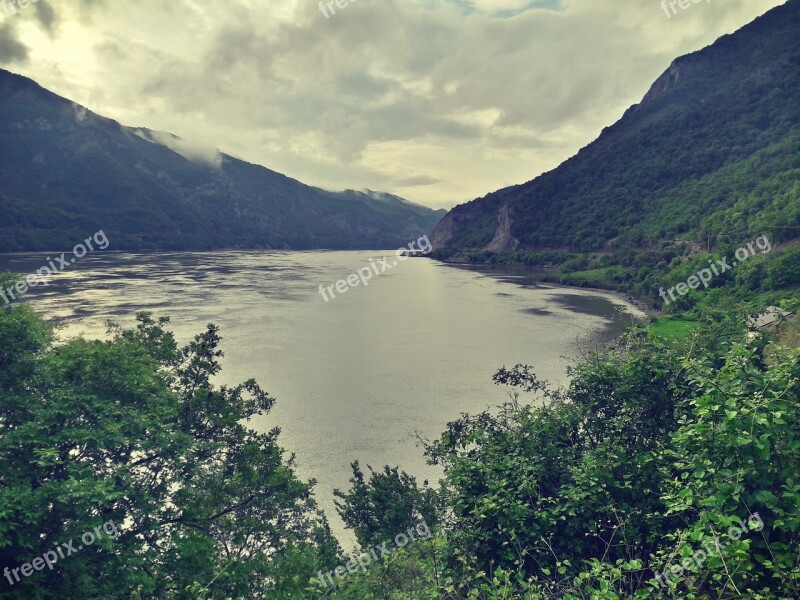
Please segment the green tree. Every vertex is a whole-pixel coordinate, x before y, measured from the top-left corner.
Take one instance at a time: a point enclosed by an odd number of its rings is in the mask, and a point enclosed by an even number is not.
[[[364,548],[395,539],[396,535],[424,520],[430,529],[438,524],[437,497],[435,491],[425,482],[421,490],[414,477],[396,467],[385,466],[383,471],[376,472],[369,465],[370,479],[366,480],[357,460],[351,464],[353,474],[350,480],[351,488],[346,493],[335,489],[336,505],[339,513],[348,528],[353,530],[359,543]]]
[[[261,434],[245,425],[252,417],[267,414],[275,401],[252,380],[233,387],[211,385],[211,378],[220,372],[219,332],[213,324],[181,349],[165,326],[169,321],[140,314],[134,331],[113,327],[110,341],[74,340],[53,344],[49,328],[25,306],[0,310],[0,557],[0,566],[17,567],[109,520],[118,525],[119,536],[103,540],[17,582],[0,584],[0,597],[9,598],[156,598],[267,598],[278,582],[297,591],[304,589],[317,567],[335,563],[338,550],[324,519],[316,514],[310,484],[299,481],[277,442],[279,429]],[[309,569],[292,579],[282,579],[287,555],[302,556]]]

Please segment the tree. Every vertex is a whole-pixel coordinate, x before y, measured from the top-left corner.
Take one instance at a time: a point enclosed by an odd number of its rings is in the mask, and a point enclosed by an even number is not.
[[[119,532],[26,577],[0,587],[0,598],[131,598],[189,598],[266,597],[274,589],[286,556],[301,556],[309,566],[307,576],[288,581],[301,591],[318,567],[336,563],[338,547],[311,496],[312,483],[299,481],[277,442],[279,429],[260,434],[245,425],[252,417],[267,414],[275,401],[252,380],[233,387],[211,385],[211,378],[220,372],[219,330],[213,325],[180,349],[163,318],[155,322],[148,313],[140,313],[135,331],[111,327],[111,341],[71,340],[58,346],[51,341],[50,328],[26,307],[0,309],[0,523],[0,565],[16,567],[107,522],[115,523]]]
[[[353,530],[359,543],[364,548],[394,539],[396,535],[424,520],[430,529],[438,523],[436,492],[424,484],[423,489],[419,489],[415,478],[396,467],[385,466],[382,472],[376,472],[370,466],[370,479],[366,481],[358,461],[354,461],[351,465],[354,475],[350,478],[351,488],[346,494],[337,489],[333,492],[337,498],[336,505],[339,513],[346,525]]]

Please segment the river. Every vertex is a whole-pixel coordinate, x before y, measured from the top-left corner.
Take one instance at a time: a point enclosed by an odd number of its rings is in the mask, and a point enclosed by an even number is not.
[[[538,285],[523,275],[450,266],[421,257],[394,264],[394,253],[329,251],[297,252],[222,251],[197,253],[99,253],[85,256],[51,279],[47,286],[33,288],[25,297],[40,313],[61,323],[60,336],[104,337],[109,318],[129,327],[140,309],[169,317],[179,342],[185,342],[211,322],[220,326],[225,355],[218,383],[234,384],[253,377],[278,401],[270,414],[251,423],[264,431],[279,425],[281,446],[296,454],[299,476],[317,479],[316,496],[341,540],[350,543],[333,505],[333,488],[347,488],[351,461],[358,459],[363,466],[398,465],[420,479],[438,480],[439,470],[426,464],[415,434],[433,438],[461,412],[477,412],[502,402],[506,393],[490,380],[498,368],[523,363],[532,365],[540,378],[566,384],[565,369],[592,340],[611,340],[642,313],[610,293]],[[333,284],[384,254],[392,258],[391,268],[368,282],[326,301],[317,288]],[[28,275],[46,263],[44,254],[0,255],[0,271],[8,269]]]

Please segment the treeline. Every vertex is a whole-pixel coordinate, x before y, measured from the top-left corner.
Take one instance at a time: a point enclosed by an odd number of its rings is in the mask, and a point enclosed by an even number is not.
[[[476,263],[526,265],[534,268],[532,275],[548,283],[606,289],[626,292],[668,313],[698,319],[710,312],[722,310],[727,311],[746,306],[753,310],[762,309],[796,293],[800,286],[800,244],[795,239],[785,242],[785,235],[767,233],[757,236],[736,236],[737,242],[717,241],[709,252],[706,247],[699,248],[699,243],[665,242],[649,250],[624,249],[606,253],[583,254],[548,251],[525,251],[503,254],[477,253],[470,258]],[[716,274],[700,288],[666,304],[660,295],[661,290],[683,281],[718,260],[727,260],[730,268]],[[736,251],[757,238],[766,239],[765,250],[758,249],[733,267]]]

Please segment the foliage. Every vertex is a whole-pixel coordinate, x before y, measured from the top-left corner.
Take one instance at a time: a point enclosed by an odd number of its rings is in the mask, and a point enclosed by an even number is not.
[[[350,481],[352,487],[347,493],[335,490],[337,509],[345,524],[353,530],[360,545],[365,548],[390,540],[410,526],[423,521],[430,527],[435,527],[438,521],[436,493],[424,481],[424,487],[420,490],[414,477],[399,469],[385,466],[382,472],[376,472],[370,466],[370,479],[366,481],[358,461],[351,463],[353,474]]]
[[[250,418],[268,413],[274,402],[253,380],[234,387],[214,388],[210,379],[220,371],[219,334],[213,324],[182,349],[165,327],[167,319],[154,320],[144,312],[135,330],[112,329],[113,338],[106,342],[78,339],[54,345],[49,328],[25,306],[0,310],[0,496],[0,565],[15,567],[110,520],[119,525],[120,535],[59,561],[52,570],[37,571],[17,583],[0,587],[0,598],[130,598],[196,598],[189,588],[202,589],[203,598],[252,597],[267,593],[278,579],[286,587],[283,570],[287,556],[303,557],[308,565],[334,563],[339,552],[324,519],[315,515],[310,483],[299,482],[277,443],[278,429],[262,435],[245,426]],[[300,572],[295,588],[303,589],[313,571]]]
[[[118,524],[121,533],[0,591],[0,597],[164,598],[527,599],[642,598],[717,600],[727,598],[788,599],[800,596],[800,412],[800,352],[771,344],[768,335],[745,332],[746,312],[706,311],[690,335],[668,341],[635,329],[613,346],[590,355],[570,371],[570,385],[553,389],[527,365],[499,369],[493,380],[508,389],[509,399],[496,410],[456,418],[425,452],[445,470],[440,489],[434,491],[397,467],[364,473],[354,461],[350,490],[337,492],[339,511],[365,551],[424,519],[436,535],[416,541],[326,586],[316,576],[346,562],[323,517],[315,512],[310,483],[299,482],[277,443],[277,429],[263,435],[246,428],[248,418],[268,412],[274,401],[251,380],[233,388],[215,388],[210,381],[220,370],[219,332],[213,325],[182,348],[165,328],[168,321],[141,314],[135,331],[112,327],[110,341],[73,340],[56,344],[49,327],[25,305],[0,310],[0,452],[0,560],[15,567],[109,519]],[[727,539],[733,527],[756,514],[764,526]]]
[[[439,530],[445,561],[435,579],[428,570],[426,593],[405,594],[396,589],[383,598],[566,599],[672,598],[704,600],[727,598],[788,599],[800,596],[800,486],[796,480],[800,467],[800,352],[768,346],[763,336],[745,336],[740,315],[711,321],[682,341],[666,342],[634,332],[613,350],[598,354],[574,369],[569,387],[552,391],[525,365],[501,369],[494,378],[498,384],[511,386],[510,399],[496,411],[460,416],[426,452],[445,469],[442,492],[447,506]],[[756,514],[763,519],[764,529],[733,533],[732,527]],[[353,589],[372,590],[382,573],[377,569],[352,582]],[[521,404],[520,393],[534,393],[533,405]],[[706,552],[714,543],[719,540],[721,551]],[[765,360],[767,349],[776,358]]]
[[[653,321],[650,325],[649,329],[653,334],[663,338],[674,339],[683,339],[699,325],[696,321],[691,321],[674,319],[667,317],[663,317]]]

